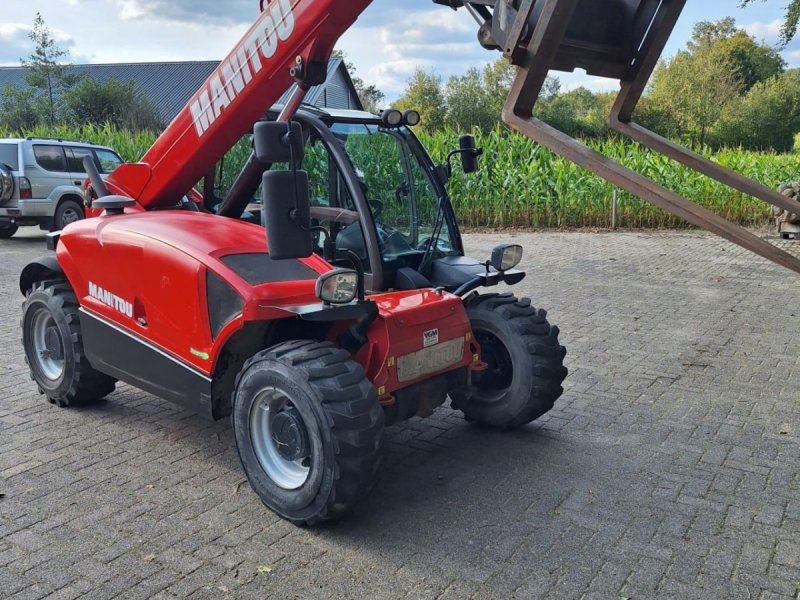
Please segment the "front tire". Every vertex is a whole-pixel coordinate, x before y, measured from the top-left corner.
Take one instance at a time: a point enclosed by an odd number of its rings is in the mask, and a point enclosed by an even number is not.
[[[18,230],[18,225],[14,224],[7,224],[3,225],[0,225],[0,239],[8,239],[12,237]]]
[[[457,391],[451,394],[454,407],[460,409],[468,420],[479,424],[506,430],[518,428],[538,418],[550,410],[563,392],[561,385],[568,372],[562,363],[567,350],[558,343],[559,328],[548,324],[546,310],[533,308],[528,298],[518,299],[513,294],[489,294],[477,296],[468,302],[466,307],[476,341],[481,345],[481,358],[488,366],[487,371],[473,375],[473,384],[466,393]]]
[[[37,282],[27,294],[23,307],[22,325],[24,350],[32,379],[38,384],[39,390],[52,403],[61,407],[92,402],[100,399],[114,391],[116,380],[92,368],[84,354],[79,319],[77,298],[68,283],[60,281]]]
[[[375,390],[361,366],[352,359],[349,353],[330,344],[310,341],[291,341],[260,352],[246,362],[237,379],[233,400],[233,430],[241,463],[252,488],[267,507],[282,517],[296,524],[312,524],[340,517],[374,486],[380,462],[384,417]]]

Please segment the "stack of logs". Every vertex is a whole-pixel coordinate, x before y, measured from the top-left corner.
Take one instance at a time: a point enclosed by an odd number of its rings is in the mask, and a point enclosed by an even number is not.
[[[800,232],[800,214],[796,213],[792,213],[779,207],[772,206],[772,214],[780,233],[787,237],[792,233],[791,237],[796,237]],[[800,181],[793,183],[788,183],[780,185],[779,192],[785,196],[800,201]]]

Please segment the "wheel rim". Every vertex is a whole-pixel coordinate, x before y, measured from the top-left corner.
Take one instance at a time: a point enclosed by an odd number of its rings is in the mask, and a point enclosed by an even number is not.
[[[288,490],[298,489],[307,481],[310,473],[310,461],[311,455],[306,426],[299,413],[286,394],[276,388],[269,388],[258,394],[250,412],[249,422],[252,444],[258,462],[270,479],[281,488]]]
[[[481,347],[481,359],[488,365],[488,369],[482,374],[475,387],[488,399],[495,399],[505,392],[512,385],[514,373],[513,364],[508,348],[496,335],[487,331],[475,331],[474,335]]]
[[[43,308],[39,308],[33,316],[31,330],[32,344],[34,356],[32,357],[43,376],[52,381],[56,381],[62,377],[65,369],[64,352],[64,345],[60,330],[50,312]]]
[[[63,212],[61,222],[63,226],[65,226],[80,220],[81,217],[78,211],[70,207],[69,207]]]

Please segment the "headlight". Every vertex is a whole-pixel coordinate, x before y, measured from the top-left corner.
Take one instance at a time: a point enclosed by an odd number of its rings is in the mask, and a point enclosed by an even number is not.
[[[503,272],[511,269],[518,265],[522,258],[523,252],[522,246],[515,244],[503,244],[495,248],[492,253],[491,264],[496,270]]]
[[[358,275],[356,271],[345,269],[337,269],[319,277],[316,284],[316,294],[318,298],[327,304],[341,305],[350,303],[356,298],[358,291]]]

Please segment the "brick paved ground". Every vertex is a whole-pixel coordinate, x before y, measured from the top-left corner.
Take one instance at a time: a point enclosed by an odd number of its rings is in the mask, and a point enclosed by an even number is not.
[[[122,385],[104,404],[85,410],[60,410],[44,402],[29,381],[20,348],[18,271],[28,259],[44,251],[40,233],[28,232],[0,244],[0,341],[6,352],[0,367],[0,511],[0,597],[25,598],[172,598],[507,598],[796,598],[800,581],[800,409],[800,279],[715,238],[701,234],[520,234],[513,237],[527,247],[525,266],[531,274],[519,290],[533,297],[561,327],[571,372],[563,397],[548,416],[520,431],[506,435],[474,429],[449,409],[389,430],[388,465],[375,492],[346,523],[319,529],[298,529],[272,516],[244,483],[227,422],[211,424],[142,392]],[[499,236],[473,235],[466,240],[472,253],[485,254]]]

